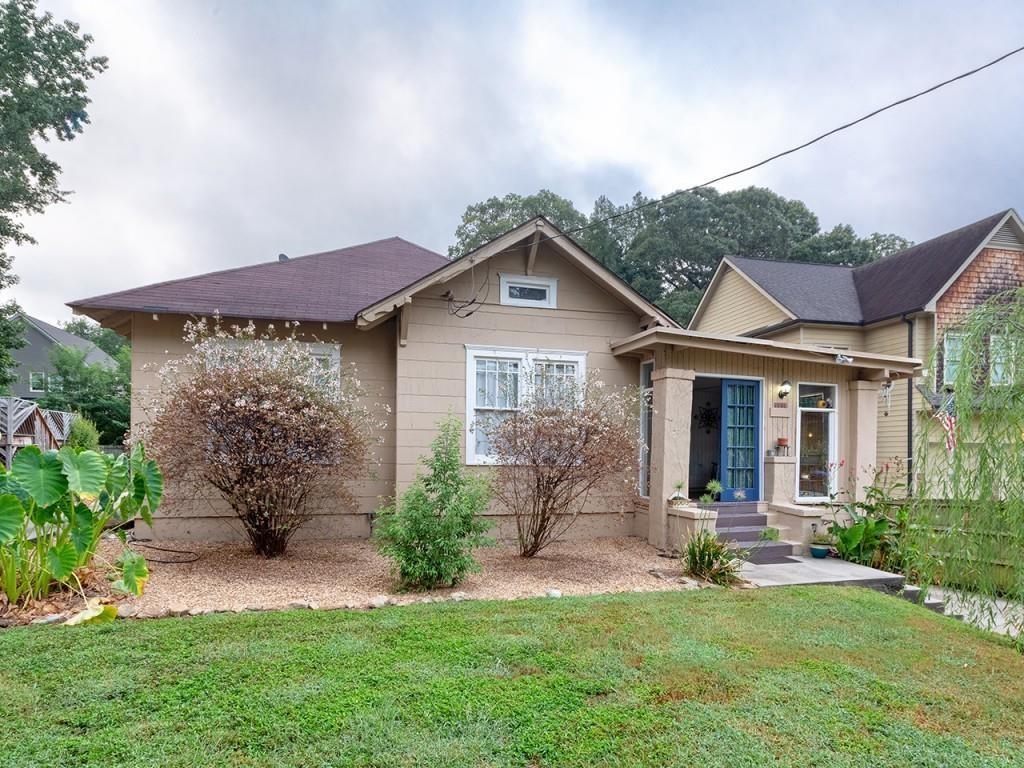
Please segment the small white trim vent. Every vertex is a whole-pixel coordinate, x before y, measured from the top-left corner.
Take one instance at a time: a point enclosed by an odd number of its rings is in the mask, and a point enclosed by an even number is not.
[[[1024,239],[1018,231],[1012,220],[1007,220],[1005,223],[989,240],[988,247],[1015,250],[1024,250]]]

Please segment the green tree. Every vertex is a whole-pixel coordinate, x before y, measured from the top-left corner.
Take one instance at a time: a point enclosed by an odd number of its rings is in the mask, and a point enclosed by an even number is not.
[[[468,206],[455,233],[455,244],[449,247],[449,258],[460,257],[511,229],[538,215],[543,215],[562,231],[568,232],[583,226],[587,223],[587,217],[575,208],[571,201],[547,190],[541,190],[534,195],[523,196],[513,193],[500,197],[492,197],[482,202]]]
[[[68,332],[90,341],[109,355],[116,358],[122,350],[128,348],[128,340],[111,329],[105,328],[85,317],[77,317],[61,325],[63,329]]]
[[[7,0],[0,5],[0,289],[14,285],[18,281],[13,272],[13,258],[8,251],[9,246],[34,242],[19,219],[27,215],[41,213],[48,205],[66,200],[67,192],[57,187],[61,167],[41,150],[40,145],[54,138],[64,141],[74,140],[88,122],[86,83],[106,68],[106,58],[88,56],[87,50],[92,41],[91,36],[80,34],[78,25],[70,21],[56,22],[50,13],[37,14],[35,0]],[[0,308],[0,387],[8,387],[14,379],[11,351],[24,344],[16,301],[9,301]]]
[[[94,422],[100,434],[102,444],[119,444],[130,424],[130,357],[128,349],[123,349],[117,356],[118,367],[113,371],[97,363],[86,363],[84,350],[61,346],[56,346],[51,353],[51,361],[60,385],[49,389],[39,400],[40,407],[80,413]]]

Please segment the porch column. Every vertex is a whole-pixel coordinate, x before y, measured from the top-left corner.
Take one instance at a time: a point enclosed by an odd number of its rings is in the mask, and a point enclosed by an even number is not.
[[[853,487],[855,500],[863,500],[865,493],[864,488],[872,482],[876,471],[878,402],[881,381],[851,380],[849,384],[849,400],[848,433],[846,457],[847,466],[842,478],[847,479]]]
[[[668,526],[667,509],[668,499],[675,491],[675,483],[683,482],[683,494],[688,496],[691,409],[695,371],[668,367],[655,369],[652,376],[653,396],[653,418],[651,438],[651,471],[649,497],[649,543],[660,548],[666,547]]]

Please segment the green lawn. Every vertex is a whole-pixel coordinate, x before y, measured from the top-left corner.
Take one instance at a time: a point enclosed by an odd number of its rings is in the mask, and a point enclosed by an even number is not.
[[[78,629],[37,627],[0,631],[0,764],[19,768],[69,766],[547,766],[941,766],[1024,765],[1024,657],[991,636],[902,601],[869,591],[815,587],[422,605],[369,612],[291,612],[133,622]]]

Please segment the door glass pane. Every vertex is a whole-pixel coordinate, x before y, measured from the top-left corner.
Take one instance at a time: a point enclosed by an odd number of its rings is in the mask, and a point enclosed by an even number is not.
[[[830,490],[830,471],[831,411],[802,411],[800,415],[799,496],[804,497],[828,497]]]

